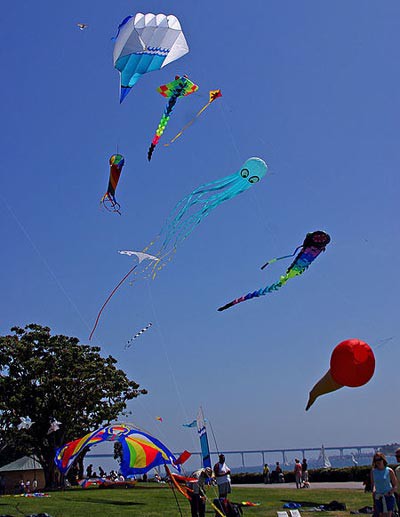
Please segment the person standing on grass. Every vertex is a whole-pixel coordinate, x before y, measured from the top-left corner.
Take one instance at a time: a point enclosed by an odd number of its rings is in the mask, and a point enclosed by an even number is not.
[[[222,453],[219,456],[219,462],[215,464],[213,469],[217,484],[218,490],[219,498],[226,498],[229,492],[231,494],[231,486],[230,471],[229,467],[225,464],[225,457]]]
[[[211,478],[213,473],[211,468],[207,467],[196,471],[191,475],[192,478],[197,479],[197,482],[192,482],[188,483],[188,487],[193,491],[190,496],[191,516],[194,517],[205,517],[206,505],[205,485],[207,481],[207,479]]]
[[[268,484],[270,481],[270,470],[268,465],[267,462],[264,466],[263,471],[263,478],[264,484]]]
[[[303,458],[302,465],[302,480],[304,485],[305,485],[309,482],[308,475],[308,466],[306,458]]]
[[[371,474],[371,483],[376,510],[379,512],[380,517],[391,517],[395,506],[395,500],[394,493],[397,488],[397,480],[393,470],[387,466],[388,464],[385,455],[380,452],[376,452],[373,457],[373,460]]]
[[[302,466],[299,460],[299,459],[296,458],[295,461],[294,471],[296,486],[297,489],[301,488],[302,478]]]

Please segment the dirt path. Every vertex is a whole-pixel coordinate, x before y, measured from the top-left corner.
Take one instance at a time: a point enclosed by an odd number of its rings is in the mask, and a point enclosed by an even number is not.
[[[337,489],[360,490],[364,490],[363,482],[327,482],[323,483],[319,482],[311,483],[310,488],[306,489],[300,489],[303,490]],[[237,484],[232,486],[239,488],[251,488],[280,489],[296,489],[295,483],[266,484],[259,483],[261,484]]]

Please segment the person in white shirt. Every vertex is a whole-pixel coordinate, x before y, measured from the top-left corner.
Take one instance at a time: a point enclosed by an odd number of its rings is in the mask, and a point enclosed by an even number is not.
[[[231,494],[231,486],[230,471],[229,467],[225,464],[225,457],[222,453],[219,456],[219,462],[214,465],[214,473],[216,480],[219,494],[219,498],[226,498],[229,492]]]

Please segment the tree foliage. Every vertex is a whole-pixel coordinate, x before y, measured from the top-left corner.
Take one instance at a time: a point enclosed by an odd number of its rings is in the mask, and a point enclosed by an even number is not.
[[[24,328],[12,327],[13,334],[0,337],[0,448],[5,447],[21,454],[36,455],[44,469],[47,485],[54,484],[55,474],[53,461],[55,450],[65,443],[81,436],[99,426],[117,419],[126,407],[127,401],[147,392],[135,382],[128,379],[125,373],[116,366],[117,361],[111,356],[103,358],[100,354],[100,348],[80,344],[77,338],[60,335],[51,335],[50,328],[31,323]],[[17,430],[21,416],[29,416],[34,423],[29,430]],[[48,434],[52,417],[63,423],[58,431]]]

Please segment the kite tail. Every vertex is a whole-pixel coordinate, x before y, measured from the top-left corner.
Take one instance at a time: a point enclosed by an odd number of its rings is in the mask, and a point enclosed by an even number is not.
[[[195,121],[211,103],[212,102],[208,102],[205,106],[203,106],[201,110],[196,114],[194,118],[187,123],[177,134],[173,139],[171,139],[169,143],[164,144],[165,147],[169,146],[177,140],[183,133],[187,129],[192,125]]]
[[[259,289],[259,290],[246,294],[246,295],[236,299],[223,306],[219,308],[218,307],[218,311],[223,311],[237,304],[250,299],[261,296],[266,293],[263,293],[263,289]]]
[[[237,304],[251,299],[257,297],[263,296],[271,292],[279,289],[288,281],[289,277],[288,275],[280,276],[280,280],[266,287],[247,294],[241,297],[236,299],[222,307],[218,308],[218,311],[222,311],[227,309]]]
[[[100,203],[104,206],[105,209],[111,212],[115,212],[121,215],[120,209],[120,205],[116,200],[114,196],[110,195],[108,191],[101,199]],[[109,208],[108,203],[110,204],[111,208]]]
[[[91,332],[89,337],[89,341],[90,341],[97,327],[99,320],[104,309],[112,297],[122,284],[128,277],[136,268],[137,264],[132,268],[128,271],[128,272],[121,280],[117,285],[112,291],[102,306],[98,314],[93,328]]]
[[[213,90],[209,92],[210,96],[210,99],[199,111],[192,120],[189,121],[178,133],[169,143],[164,144],[164,146],[168,146],[175,142],[183,133],[183,132],[191,126],[195,121],[210,105],[214,100],[222,96],[222,94],[220,90]]]
[[[279,260],[289,258],[295,255],[299,249],[303,248],[303,245],[301,245],[297,247],[292,254],[276,258],[270,260],[264,264],[261,268],[262,270],[270,264],[271,264]]]
[[[148,151],[148,161],[151,161],[152,155],[156,146],[158,143],[168,123],[170,116],[178,98],[180,94],[178,94],[171,97],[163,114],[151,144]]]

